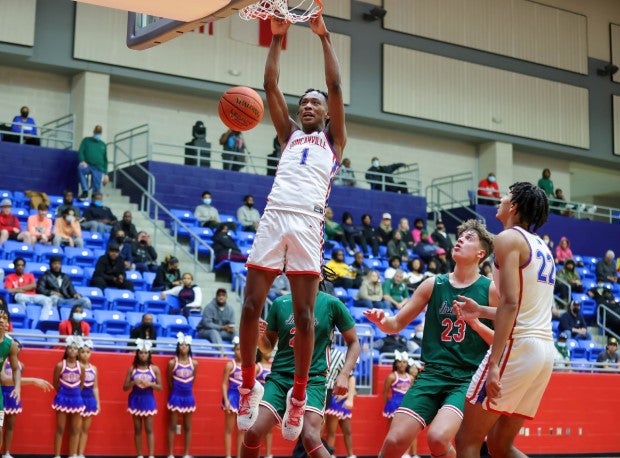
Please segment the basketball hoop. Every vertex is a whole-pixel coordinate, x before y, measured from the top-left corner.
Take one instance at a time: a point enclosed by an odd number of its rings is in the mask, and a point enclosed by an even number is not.
[[[300,2],[295,6],[289,8],[287,0],[261,0],[244,8],[239,11],[239,16],[246,21],[257,19],[267,20],[273,17],[293,23],[304,22],[319,15],[323,8],[322,0],[294,0]]]

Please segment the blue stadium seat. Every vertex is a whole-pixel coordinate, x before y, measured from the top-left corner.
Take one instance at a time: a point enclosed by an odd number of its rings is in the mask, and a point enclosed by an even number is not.
[[[161,326],[163,337],[171,337],[176,336],[177,333],[180,332],[191,335],[192,333],[192,328],[188,323],[186,318],[182,315],[176,315],[160,314],[157,318],[158,322]]]
[[[176,310],[176,311],[180,310],[180,305],[179,301],[177,297],[172,295],[167,295],[166,297],[166,301],[169,305],[169,314],[171,310],[172,311]]]
[[[64,345],[64,339],[61,339],[59,331],[56,329],[47,329],[45,332],[45,340],[52,346]]]
[[[139,311],[140,305],[136,299],[133,291],[113,288],[106,288],[104,291],[104,295],[107,301],[110,310],[117,311]]]
[[[84,241],[85,246],[92,249],[105,249],[109,235],[108,233],[104,234],[96,232],[86,231],[82,231],[82,237]]]
[[[143,291],[138,291],[134,294],[136,299],[141,305],[141,309],[144,313],[161,314],[168,314],[169,312],[170,305],[168,301],[161,299],[161,296],[159,292]]]
[[[191,327],[193,331],[193,335],[195,336],[195,333],[198,325],[202,319],[202,316],[198,316],[194,315],[195,316],[189,316],[188,319],[188,323]]]
[[[11,213],[17,217],[19,221],[23,226],[25,228],[28,218],[30,215],[30,210],[27,208],[21,208],[14,206],[13,206],[11,210]]]
[[[0,199],[2,199],[7,198],[12,200],[13,198],[13,192],[9,190],[5,190],[4,189],[0,190]],[[15,204],[15,202],[12,203]]]
[[[146,284],[147,290],[151,290],[154,279],[155,279],[156,273],[152,272],[144,272],[143,271],[142,276]]]
[[[99,310],[107,308],[107,301],[101,289],[97,287],[85,286],[76,286],[75,288],[76,292],[82,296],[87,297],[90,299],[93,310]]]
[[[52,256],[58,256],[64,259],[64,251],[62,247],[58,246],[44,245],[37,243],[34,247],[35,254],[38,262],[45,263],[49,265],[49,258]]]
[[[127,321],[131,329],[138,325],[141,324],[143,313],[141,312],[126,312],[125,315]]]
[[[32,336],[24,337],[20,338],[20,342],[25,346],[28,346],[29,344],[36,343],[46,342],[45,334],[41,330],[37,329],[29,329],[28,332]],[[45,348],[40,345],[36,345],[37,348]]]
[[[35,328],[45,332],[48,330],[58,330],[60,322],[60,317],[57,309],[51,309],[47,318],[43,319],[43,317],[39,318],[35,324]]]
[[[231,287],[234,291],[236,289],[247,275],[247,268],[243,262],[230,262],[229,267],[230,265],[231,277]]]
[[[139,291],[145,290],[146,286],[146,283],[143,278],[142,275],[139,271],[133,270],[127,270],[125,276],[126,274],[126,279],[132,281],[134,286],[134,290],[141,290]]]
[[[66,258],[67,264],[80,266],[81,267],[93,267],[97,260],[92,249],[88,248],[69,247],[65,247],[64,252]]]
[[[190,232],[195,235],[201,239],[206,241],[210,243],[212,239],[213,235],[213,230],[207,227],[195,226],[190,229]]]
[[[222,223],[231,222],[238,226],[239,224],[235,215],[229,214],[221,214],[220,212],[220,220]],[[232,233],[231,236],[233,235]]]
[[[26,266],[26,271],[27,271],[33,274],[37,279],[43,275],[48,269],[49,268],[49,264],[45,263],[33,262],[28,262]]]
[[[184,238],[189,237],[189,233],[192,228],[199,226],[199,223],[191,211],[187,210],[179,209],[171,209],[170,211],[173,216],[180,220],[183,224],[189,228],[189,230],[185,228],[181,225],[176,224],[174,221],[171,224],[171,234],[174,235],[176,230],[177,237]]]
[[[17,257],[21,257],[28,261],[36,261],[36,254],[32,245],[26,244],[19,241],[12,240],[8,240],[3,244],[4,255],[5,259],[12,260]]]
[[[11,273],[14,273],[14,267],[13,260],[5,259],[0,259],[0,268],[4,271],[5,275],[5,276]]]
[[[8,308],[10,316],[11,322],[16,329],[21,329],[28,328],[30,323],[28,316],[26,312],[26,308],[23,304],[11,303],[13,304],[8,304]]]
[[[98,326],[97,332],[106,333],[117,335],[129,335],[129,325],[123,312],[115,310],[95,310],[93,315]]]
[[[105,332],[106,333],[98,332],[91,332],[89,336],[93,342],[95,349],[106,350],[115,350],[113,347],[117,345],[116,341],[102,340],[100,339],[110,339],[115,338],[113,334]]]
[[[335,296],[339,298],[347,307],[351,307],[353,302],[353,300],[349,295],[346,289],[342,287],[336,287],[335,286],[334,291]]]
[[[164,337],[159,337],[156,341],[156,350],[160,350],[162,354],[163,353],[168,353],[176,351],[177,341],[176,337],[162,336]]]
[[[240,248],[243,247],[250,246],[253,244],[254,240],[256,234],[253,232],[241,231],[237,231],[236,234],[237,234],[237,238],[236,240],[237,244]]]
[[[83,268],[78,265],[61,265],[61,272],[69,276],[75,287],[76,286],[85,286],[88,282],[90,280],[85,278]]]
[[[363,314],[364,311],[369,310],[364,307],[358,307],[352,306],[354,307],[349,308],[349,310],[352,316],[357,323],[368,323],[368,321],[364,315]]]

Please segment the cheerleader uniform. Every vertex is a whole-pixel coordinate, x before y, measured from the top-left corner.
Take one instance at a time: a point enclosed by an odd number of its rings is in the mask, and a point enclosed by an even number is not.
[[[167,405],[168,410],[183,413],[193,412],[197,409],[193,393],[194,367],[192,358],[189,358],[189,364],[181,364],[176,356],[175,363],[172,373],[173,382]]]
[[[392,393],[390,398],[387,402],[384,408],[383,416],[387,418],[392,418],[395,412],[400,405],[405,394],[412,385],[412,380],[405,373],[404,378],[400,378],[398,373],[394,372],[396,377],[394,381],[391,386]]]
[[[239,393],[238,389],[242,383],[242,376],[241,369],[236,363],[233,358],[233,368],[229,375],[228,384],[228,392],[227,392],[231,410],[232,412],[237,413],[239,404]],[[224,408],[224,399],[222,399],[222,408]]]
[[[265,368],[262,364],[258,363],[259,371],[258,375],[256,376],[256,380],[263,385],[265,385],[267,376],[271,373],[271,369],[269,368]]]
[[[22,405],[21,400],[16,403],[16,399],[10,396],[14,388],[13,384],[1,387],[4,403],[4,411],[6,415],[14,415],[22,413]],[[11,365],[9,360],[7,359],[4,366],[3,370],[5,374],[8,378],[12,378],[12,370]],[[23,371],[23,366],[20,361],[20,367]]]
[[[157,407],[152,387],[145,388],[141,388],[136,385],[134,385],[128,399],[128,412],[133,415],[140,416],[149,416],[157,414]],[[139,380],[155,383],[156,377],[150,365],[148,368],[144,369],[134,368],[132,371],[130,380],[135,382]]]
[[[81,415],[83,417],[96,416],[99,412],[97,401],[94,395],[94,386],[97,374],[93,366],[89,364],[85,371],[85,379],[83,388],[81,393],[85,406],[85,408]]]
[[[339,420],[348,419],[352,418],[352,412],[348,409],[343,406],[343,405],[347,398],[346,394],[345,396],[332,396],[330,404],[325,411],[325,415],[329,415],[337,417]]]
[[[59,389],[54,399],[52,406],[53,410],[69,413],[83,413],[85,406],[81,394],[81,371],[80,364],[77,362],[75,367],[68,367],[66,362],[63,358],[62,367],[59,379]]]

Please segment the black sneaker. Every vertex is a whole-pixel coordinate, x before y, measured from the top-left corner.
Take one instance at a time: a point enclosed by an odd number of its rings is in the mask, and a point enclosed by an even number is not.
[[[88,193],[89,192],[85,191],[81,193],[78,199],[78,200],[83,202],[84,201],[88,200]]]

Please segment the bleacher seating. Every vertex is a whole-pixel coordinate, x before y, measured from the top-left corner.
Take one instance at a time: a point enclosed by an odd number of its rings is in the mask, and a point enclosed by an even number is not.
[[[82,267],[92,267],[97,259],[92,249],[84,247],[83,248],[73,247],[65,247],[64,252],[66,259],[66,263],[70,265],[76,265]]]
[[[107,301],[101,289],[97,287],[85,286],[74,286],[77,293],[84,297],[88,297],[90,299],[93,310],[99,310],[107,308]]]
[[[14,328],[24,329],[29,327],[29,320],[28,316],[26,312],[26,307],[21,304],[13,303],[8,305],[8,308],[12,323]]]
[[[113,288],[106,288],[104,291],[104,295],[108,304],[108,309],[115,311],[120,311],[124,312],[129,311],[139,311],[140,305],[136,299],[133,291]]]
[[[162,335],[165,337],[171,337],[176,336],[177,333],[180,332],[191,335],[193,330],[186,319],[184,315],[180,315],[158,314],[158,322],[161,326]]]
[[[113,334],[114,335],[129,335],[129,325],[123,312],[116,310],[94,310],[94,316],[97,327],[97,332]]]
[[[168,301],[161,299],[161,296],[159,292],[143,291],[138,291],[134,294],[136,299],[141,305],[141,309],[143,313],[162,314],[169,314],[170,304]]]

